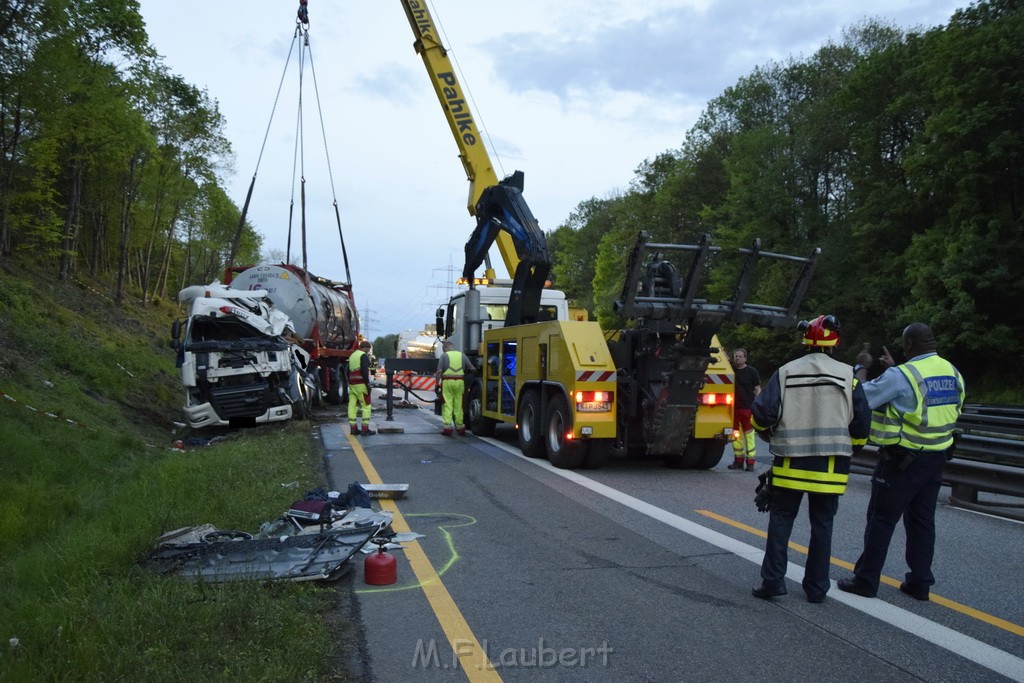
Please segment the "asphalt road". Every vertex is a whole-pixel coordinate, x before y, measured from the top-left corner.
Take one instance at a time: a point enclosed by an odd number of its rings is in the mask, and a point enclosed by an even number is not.
[[[377,408],[373,424],[401,432],[351,438],[341,420],[319,423],[328,484],[343,491],[351,481],[410,484],[408,496],[380,507],[396,511],[396,529],[408,528],[424,536],[396,553],[399,579],[394,586],[365,586],[361,566],[349,575],[366,636],[366,678],[373,681],[490,680],[641,681],[787,681],[796,679],[842,681],[979,681],[1024,680],[1024,601],[1019,579],[1024,527],[1018,522],[947,507],[944,488],[938,512],[939,533],[932,602],[921,603],[884,584],[875,600],[832,591],[823,604],[807,604],[799,584],[805,555],[792,548],[787,596],[766,601],[751,597],[749,588],[757,582],[767,518],[752,503],[756,473],[726,471],[729,455],[710,471],[672,471],[655,462],[613,461],[599,471],[567,472],[517,454],[513,431],[500,429],[495,439],[442,437],[439,419],[428,410],[395,410],[393,423]],[[845,577],[858,555],[870,481],[857,475],[842,500],[835,526],[832,579]],[[904,573],[902,529],[896,532],[885,573],[897,586]],[[809,534],[805,518],[794,529],[792,543],[806,545]],[[767,446],[759,444],[758,472],[768,466]]]

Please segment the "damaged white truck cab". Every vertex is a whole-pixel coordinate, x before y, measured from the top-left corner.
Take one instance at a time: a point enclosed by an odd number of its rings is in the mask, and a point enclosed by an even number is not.
[[[292,341],[294,332],[289,316],[274,307],[266,292],[233,289],[216,281],[210,284],[187,287],[179,292],[178,300],[189,308],[182,331],[182,321],[174,322],[171,345],[177,352],[185,394],[184,410],[188,424],[194,428],[255,424],[287,420],[308,414],[310,400],[305,378],[311,355]]]

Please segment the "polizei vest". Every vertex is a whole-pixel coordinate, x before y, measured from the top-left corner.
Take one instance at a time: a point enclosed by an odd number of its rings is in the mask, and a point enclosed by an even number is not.
[[[901,414],[889,403],[872,412],[870,440],[879,445],[898,445],[911,450],[942,451],[951,447],[953,442],[953,429],[959,416],[964,399],[964,383],[960,374],[952,364],[937,355],[930,355],[898,366],[913,387],[916,399],[916,407],[913,411]]]

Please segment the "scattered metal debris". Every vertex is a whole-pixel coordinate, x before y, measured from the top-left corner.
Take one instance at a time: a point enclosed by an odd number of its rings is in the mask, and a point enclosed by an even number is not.
[[[271,522],[264,523],[257,534],[232,530],[221,530],[210,524],[183,528],[163,534],[144,565],[166,575],[175,574],[198,581],[219,582],[243,580],[288,581],[331,580],[338,578],[348,569],[346,562],[375,536],[385,536],[392,520],[390,513],[357,507],[341,511],[331,511],[329,523],[300,519],[288,513]]]

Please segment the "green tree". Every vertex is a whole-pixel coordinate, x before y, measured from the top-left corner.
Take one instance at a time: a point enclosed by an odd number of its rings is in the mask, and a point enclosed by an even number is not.
[[[575,305],[585,308],[593,316],[595,308],[594,283],[598,245],[605,234],[612,228],[614,220],[609,209],[615,201],[592,198],[578,204],[565,223],[547,235],[548,246],[554,256],[553,273],[556,286],[565,292],[568,299]]]
[[[388,334],[375,338],[372,343],[373,345],[372,352],[375,357],[379,359],[396,357],[397,346],[399,334]]]
[[[1024,4],[1007,0],[992,0],[957,12],[946,28],[929,32],[924,38],[920,71],[923,84],[932,97],[932,108],[920,140],[905,163],[909,180],[917,192],[940,208],[931,228],[915,235],[906,253],[912,298],[904,308],[904,318],[932,321],[941,338],[973,353],[957,358],[963,367],[978,374],[995,367],[1006,373],[1006,358],[1020,358],[1024,345],[1019,333],[1024,327],[1024,316],[1018,304],[1024,291],[1019,273],[1024,257],[1022,210],[1024,195],[1024,49],[1020,36],[1024,30]]]

